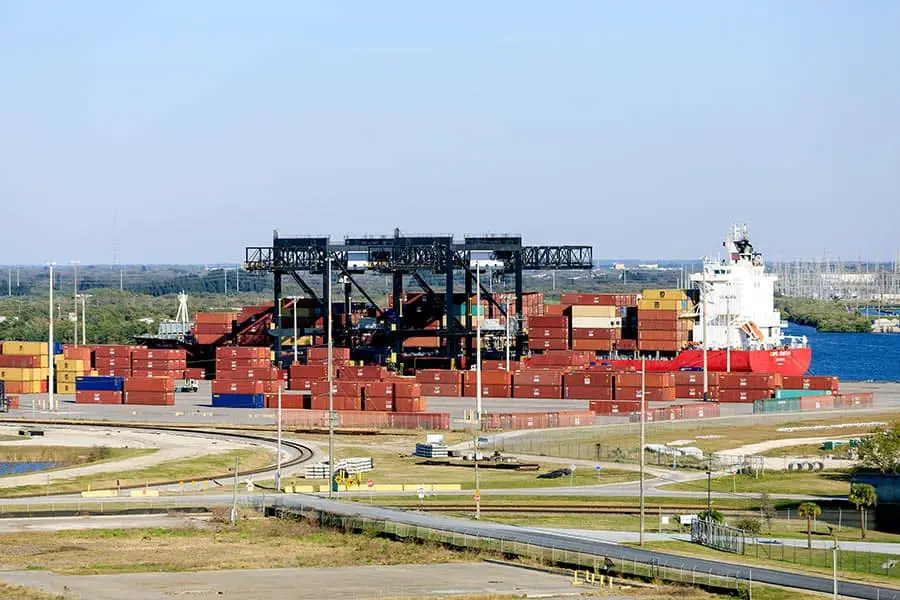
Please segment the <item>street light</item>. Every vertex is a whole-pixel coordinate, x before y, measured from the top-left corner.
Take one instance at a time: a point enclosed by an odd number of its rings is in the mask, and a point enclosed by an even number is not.
[[[644,546],[645,514],[644,489],[644,467],[645,459],[644,455],[645,435],[645,414],[646,404],[645,399],[646,385],[645,378],[646,374],[645,367],[645,359],[641,357],[641,383],[640,428],[640,446],[639,450],[640,460],[639,486],[640,494],[640,522],[639,545]]]
[[[480,486],[478,464],[478,435],[480,430],[480,426],[482,409],[482,376],[481,353],[481,327],[482,321],[480,313],[481,311],[480,296],[480,264],[476,262],[476,318],[478,318],[476,329],[476,412],[475,420],[473,452],[475,475],[475,506],[476,510],[475,515],[476,520],[480,518]]]
[[[74,346],[78,347],[78,269],[79,261],[73,260],[71,263],[74,269],[74,290],[75,312]]]
[[[55,374],[54,373],[54,315],[53,298],[54,276],[53,270],[56,263],[51,261],[49,264],[49,323],[48,356],[48,404],[47,409],[52,410],[55,404],[54,387]]]
[[[81,312],[81,318],[82,344],[86,344],[86,305],[85,303],[86,299],[93,296],[90,294],[79,294],[78,296],[81,300],[82,311]],[[76,327],[77,325],[77,319],[76,321]],[[76,304],[77,307],[77,301]]]
[[[512,303],[507,301],[506,306],[506,369],[509,374],[511,366],[510,361],[510,329],[511,309]]]

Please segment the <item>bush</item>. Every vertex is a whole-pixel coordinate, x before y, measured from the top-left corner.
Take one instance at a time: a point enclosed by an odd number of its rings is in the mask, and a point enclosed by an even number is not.
[[[733,526],[744,531],[748,534],[757,535],[761,532],[762,526],[760,520],[755,518],[744,518],[737,521]]]
[[[713,509],[708,511],[704,511],[698,514],[698,520],[705,520],[714,522],[719,524],[723,524],[725,520],[723,514],[717,510]]]

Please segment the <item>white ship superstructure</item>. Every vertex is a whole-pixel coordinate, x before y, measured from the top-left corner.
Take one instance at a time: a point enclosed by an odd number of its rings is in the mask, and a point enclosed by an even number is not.
[[[702,272],[691,275],[691,279],[700,290],[699,318],[693,329],[693,339],[701,342],[705,339],[707,349],[770,349],[783,346],[784,338],[782,331],[784,326],[779,311],[774,308],[774,287],[777,276],[766,272],[762,255],[754,250],[750,242],[747,227],[734,226],[723,244],[726,250],[726,257],[721,260],[704,259]]]

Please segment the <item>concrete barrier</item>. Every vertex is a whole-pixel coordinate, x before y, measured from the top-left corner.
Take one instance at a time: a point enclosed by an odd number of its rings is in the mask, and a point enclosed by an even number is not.
[[[81,492],[81,496],[85,498],[99,498],[118,497],[118,491],[113,489],[110,490],[99,490],[85,491]]]

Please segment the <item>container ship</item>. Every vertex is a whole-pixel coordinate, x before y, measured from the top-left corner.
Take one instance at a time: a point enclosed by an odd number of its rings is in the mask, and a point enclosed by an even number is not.
[[[638,349],[644,351],[677,350],[676,354],[669,359],[645,361],[647,370],[702,370],[704,366],[704,344],[706,349],[706,370],[713,371],[776,373],[789,376],[805,375],[812,360],[806,337],[788,336],[782,332],[787,325],[774,305],[774,286],[777,276],[767,272],[762,254],[753,250],[747,226],[734,226],[723,243],[726,253],[725,259],[716,260],[704,259],[701,272],[690,275],[699,292],[697,303],[691,302],[689,293],[676,290],[647,291],[637,303]],[[676,323],[675,327],[661,328],[660,334],[653,336],[651,327],[660,322]],[[674,330],[665,340],[675,339],[671,346],[654,342],[653,338]],[[613,364],[633,366],[634,362],[612,360]],[[665,315],[661,322],[658,315]]]

